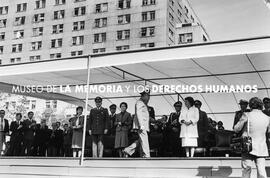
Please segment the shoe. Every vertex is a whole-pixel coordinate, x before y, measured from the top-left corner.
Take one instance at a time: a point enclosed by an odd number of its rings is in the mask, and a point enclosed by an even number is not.
[[[122,150],[122,153],[124,158],[128,158],[129,156],[129,154],[124,150]]]

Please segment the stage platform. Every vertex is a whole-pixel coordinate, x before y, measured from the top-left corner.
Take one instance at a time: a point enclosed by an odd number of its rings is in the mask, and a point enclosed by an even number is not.
[[[166,178],[164,177],[173,178],[213,178],[228,177],[232,178],[241,177],[241,167],[240,158],[230,158],[232,157],[224,158],[205,158],[207,157],[199,158],[152,158],[148,159],[130,158],[121,159],[113,158],[114,159],[106,158],[98,159],[86,158],[83,166],[79,166],[79,159],[73,158],[49,158],[27,157],[0,157],[0,178],[72,178],[82,178],[86,177],[93,178],[99,178],[103,177],[108,178]],[[270,175],[270,161],[268,158],[266,164],[268,175]],[[256,177],[255,165],[253,171],[253,177]]]

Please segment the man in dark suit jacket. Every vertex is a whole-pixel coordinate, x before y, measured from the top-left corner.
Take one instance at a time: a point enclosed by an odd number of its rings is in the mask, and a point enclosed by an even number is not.
[[[48,148],[48,144],[50,139],[50,135],[51,131],[46,124],[46,119],[42,119],[40,124],[37,124],[36,126],[34,142],[34,146],[33,155],[38,156],[46,156],[46,152]]]
[[[205,147],[207,146],[206,141],[206,139],[205,139],[207,136],[209,124],[208,118],[206,112],[202,111],[201,108],[202,104],[201,101],[197,100],[196,99],[194,104],[196,108],[197,107],[199,111],[199,120],[197,124],[198,130],[198,137],[199,135],[198,142],[198,146],[201,147]]]
[[[109,126],[109,114],[107,109],[102,107],[102,98],[100,97],[96,97],[95,100],[96,108],[91,109],[87,126],[87,129],[90,135],[92,135],[92,156],[95,157],[103,157],[103,152],[104,148],[103,143],[103,135],[106,134],[107,134]]]
[[[116,133],[116,126],[114,125],[116,118],[116,106],[117,105],[114,104],[110,105],[110,108],[109,106],[111,114],[109,115],[109,119],[110,123],[108,133],[110,135],[115,135]]]
[[[23,121],[23,153],[27,152],[26,153],[27,156],[31,156],[33,155],[33,151],[34,135],[36,127],[36,122],[33,118],[34,114],[31,110],[29,113],[28,111],[28,117],[27,119]]]
[[[5,114],[5,111],[4,110],[0,110],[0,155],[2,155],[3,147],[4,144],[6,144],[6,136],[9,132],[9,125],[8,120],[4,118]]]
[[[21,120],[22,118],[22,114],[20,113],[16,113],[16,121],[12,121],[10,127],[11,134],[10,143],[10,155],[13,156],[20,156],[21,152],[23,138],[22,131],[23,124]]]
[[[236,111],[234,120],[233,127],[236,125],[242,116],[244,112],[251,112],[249,111],[251,110],[247,109],[248,105],[248,101],[244,100],[241,99],[239,103],[241,110],[237,111]]]
[[[181,129],[179,121],[179,117],[181,112],[182,104],[182,102],[178,101],[174,103],[175,112],[170,113],[169,119],[168,120],[166,124],[165,144],[167,144],[167,148],[170,148],[172,151],[172,155],[173,157],[177,157],[180,156],[181,148],[180,129]]]

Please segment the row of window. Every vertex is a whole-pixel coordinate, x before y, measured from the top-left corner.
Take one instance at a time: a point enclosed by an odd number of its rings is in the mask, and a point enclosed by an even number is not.
[[[118,0],[118,9],[127,9],[131,7],[131,0]],[[99,3],[101,4],[96,4],[95,11],[97,13],[103,12],[107,12],[108,10],[108,3]],[[46,7],[46,0],[36,0],[35,3],[35,9],[41,9]],[[27,9],[27,3],[21,3],[16,5],[16,12],[25,12]],[[84,7],[76,8],[75,7],[74,14],[75,15],[84,15],[86,11],[85,5]],[[3,15],[8,14],[9,8],[8,6],[1,6],[0,9],[0,15]],[[142,0],[142,5],[144,6],[149,5],[153,5],[156,3],[155,0]],[[66,0],[55,0],[55,5],[62,5],[66,4]],[[85,0],[74,0],[74,2],[87,1]]]
[[[121,46],[116,46],[116,50],[119,51],[131,49],[129,45],[123,45]],[[37,61],[41,60],[41,55],[34,55],[29,57],[29,61],[34,62],[32,61]],[[142,48],[155,47],[155,43],[144,43],[140,44],[141,49]],[[51,54],[50,55],[50,59],[57,59],[62,57],[62,54],[60,53],[53,53]],[[77,51],[71,51],[71,56],[78,56],[83,55],[83,51],[81,50]],[[14,58],[10,58],[10,63],[20,63],[21,61],[21,57],[16,57]],[[93,53],[101,53],[106,52],[106,48],[95,48],[97,49],[93,49]],[[22,46],[21,44],[17,44],[19,45],[13,46],[14,48],[14,51],[16,49],[22,50]],[[3,52],[3,46],[0,46],[0,53]],[[36,46],[39,47],[39,45],[38,43],[34,45],[36,49]],[[2,62],[0,59],[0,66]]]
[[[153,26],[151,27],[145,27],[141,28],[140,35],[142,37],[151,37],[155,35],[155,27]],[[118,30],[116,33],[116,38],[117,40],[121,40],[130,39],[130,35],[131,31],[128,29],[126,30]],[[106,33],[97,33],[95,34],[94,35],[94,43],[96,43],[105,42],[107,37]],[[72,45],[83,45],[84,43],[84,36],[74,36],[76,37],[72,37]],[[52,33],[62,33],[64,25],[63,24],[59,24],[57,25],[53,25],[52,29]],[[24,30],[17,30],[13,32],[14,38],[15,39],[20,39],[24,38]],[[60,47],[62,46],[62,39],[53,39],[51,44],[51,48]],[[36,27],[38,28],[33,28],[33,36],[39,36],[43,34],[43,27]],[[5,39],[5,32],[0,32],[0,41],[4,41]],[[76,29],[84,27],[80,21],[77,27],[76,25]],[[38,44],[39,48],[31,49],[34,50],[39,50],[42,45],[40,40]],[[38,43],[36,42],[32,42],[32,44]]]
[[[156,14],[155,16],[155,11],[149,11],[145,12],[142,12],[142,22],[155,20]],[[116,18],[118,18],[118,24],[127,24],[131,22],[131,15],[129,14],[123,14],[125,15],[120,15]],[[106,17],[104,18],[99,18],[94,20],[94,26],[98,28],[107,26],[107,19]],[[32,21],[34,23],[44,22],[45,18],[45,14],[43,13],[39,13],[41,14],[34,14]],[[14,23],[15,26],[24,25],[26,17],[24,16],[20,16],[22,17],[16,17]],[[78,26],[82,27],[78,29],[84,29],[85,22],[83,21],[79,21],[81,22],[74,22],[73,25],[73,30],[78,30],[77,26],[78,28]],[[56,19],[63,18],[64,16],[64,10],[59,10],[61,11],[56,11],[55,15],[54,13],[54,18]],[[0,19],[0,28],[5,28],[7,23],[7,19]],[[77,12],[76,15],[78,15]],[[64,25],[62,24],[61,24],[62,26]]]

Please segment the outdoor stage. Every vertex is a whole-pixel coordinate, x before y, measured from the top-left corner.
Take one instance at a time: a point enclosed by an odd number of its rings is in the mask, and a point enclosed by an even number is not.
[[[31,178],[35,177],[40,178],[48,177],[52,178],[81,177],[103,177],[110,178],[114,177],[127,178],[127,177],[134,178],[155,178],[172,177],[183,178],[200,177],[204,178],[213,177],[240,177],[241,175],[240,158],[210,157],[212,158],[205,157],[197,158],[153,158],[149,159],[129,158],[122,159],[112,158],[114,159],[108,158],[98,159],[86,158],[83,166],[79,166],[79,159],[69,158],[47,158],[5,157],[0,157],[0,177],[7,178]],[[267,160],[266,167],[268,175],[270,175],[270,160]],[[256,177],[256,170],[254,166],[252,173],[252,177]]]

